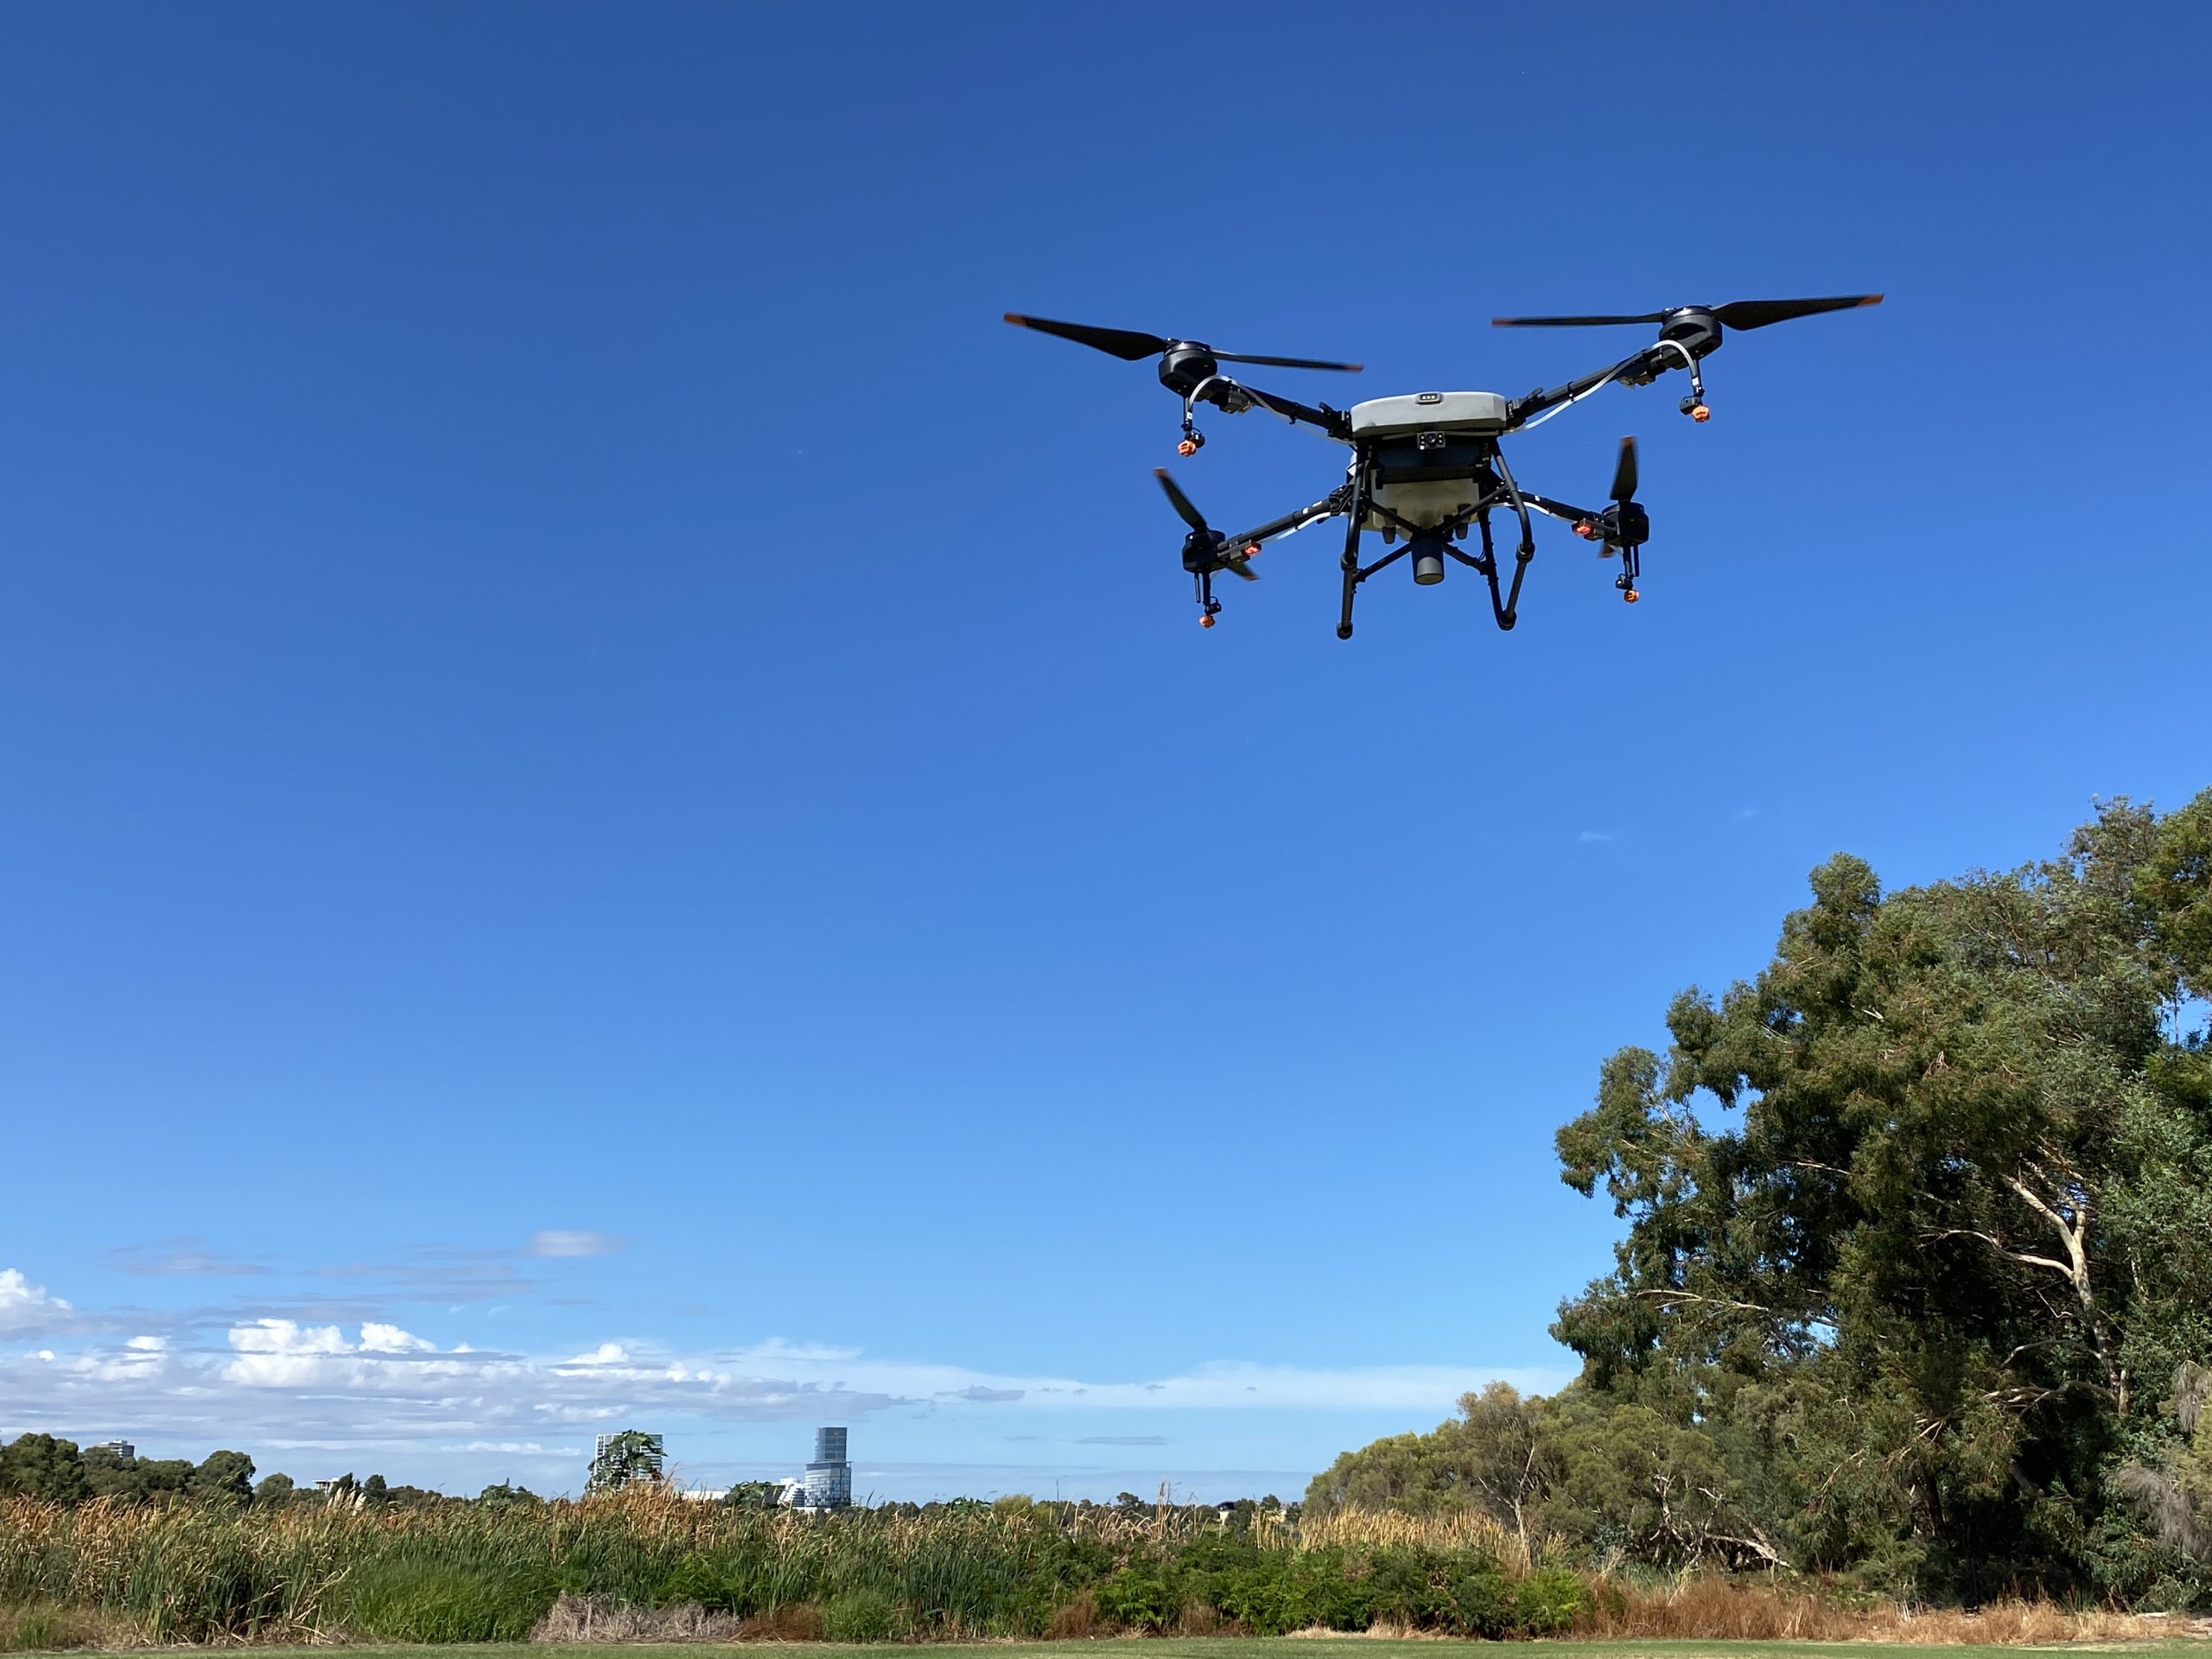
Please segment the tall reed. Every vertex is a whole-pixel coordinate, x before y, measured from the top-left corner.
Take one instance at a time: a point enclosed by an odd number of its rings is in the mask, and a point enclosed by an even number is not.
[[[1509,1634],[1562,1630],[1642,1637],[1906,1635],[1917,1639],[2038,1640],[2088,1627],[2053,1608],[2029,1606],[1948,1623],[1854,1611],[1802,1591],[1700,1580],[1642,1587],[1570,1570],[1555,1540],[1528,1539],[1481,1515],[1340,1514],[1300,1528],[1272,1510],[1230,1521],[1201,1506],[1096,1509],[1058,1503],[808,1516],[734,1509],[639,1488],[611,1497],[510,1507],[455,1503],[423,1510],[308,1503],[273,1509],[181,1503],[125,1508],[0,1500],[0,1647],[76,1641],[235,1642],[353,1637],[414,1642],[582,1638],[611,1630],[706,1638],[739,1634],[855,1640],[1071,1636],[1121,1628],[1192,1631],[1399,1626]]]

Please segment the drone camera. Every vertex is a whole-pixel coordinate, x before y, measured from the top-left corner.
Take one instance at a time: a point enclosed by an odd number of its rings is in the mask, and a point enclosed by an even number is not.
[[[1440,583],[1446,577],[1444,557],[1445,538],[1441,533],[1431,532],[1413,538],[1410,544],[1414,570],[1414,580],[1416,585],[1427,586]]]

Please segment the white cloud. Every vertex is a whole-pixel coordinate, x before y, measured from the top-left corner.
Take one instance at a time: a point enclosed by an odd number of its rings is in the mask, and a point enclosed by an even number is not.
[[[1577,839],[1581,844],[1593,844],[1611,842],[1616,838],[1612,833],[1586,830],[1579,833]]]
[[[1088,1417],[1106,1437],[1098,1445],[1149,1445],[1132,1413],[1387,1413],[1427,1422],[1447,1414],[1460,1394],[1497,1378],[1548,1391],[1567,1380],[1563,1373],[1466,1364],[1315,1368],[1218,1361],[1151,1377],[1111,1379],[991,1372],[949,1363],[872,1357],[857,1349],[768,1339],[749,1345],[682,1352],[632,1335],[541,1355],[440,1345],[393,1324],[368,1318],[357,1325],[324,1324],[273,1314],[230,1319],[213,1342],[188,1318],[169,1331],[118,1338],[89,1335],[60,1348],[0,1352],[0,1439],[29,1428],[108,1432],[126,1424],[141,1438],[219,1443],[247,1435],[267,1446],[404,1448],[424,1458],[463,1452],[548,1458],[566,1454],[556,1440],[628,1421],[830,1421],[861,1420],[896,1407],[942,1414]],[[15,1306],[67,1307],[13,1273],[0,1283]],[[79,1317],[72,1330],[92,1333],[111,1324]]]
[[[533,1234],[530,1248],[531,1254],[538,1257],[560,1258],[588,1257],[612,1254],[624,1248],[625,1241],[616,1236],[589,1230],[543,1230]]]
[[[0,1332],[26,1332],[52,1328],[67,1322],[73,1312],[70,1303],[60,1298],[50,1296],[43,1287],[31,1285],[23,1273],[15,1268],[0,1269]]]
[[[337,1325],[303,1326],[289,1319],[262,1318],[249,1325],[235,1326],[228,1332],[229,1344],[240,1353],[283,1355],[340,1354],[352,1351]]]

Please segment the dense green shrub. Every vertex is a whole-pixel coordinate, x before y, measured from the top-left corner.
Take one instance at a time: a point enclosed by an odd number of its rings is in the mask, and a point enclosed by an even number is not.
[[[832,1642],[862,1643],[890,1640],[907,1633],[908,1621],[895,1596],[882,1588],[858,1588],[830,1599],[823,1611],[823,1637]]]
[[[1498,1639],[1511,1634],[1516,1616],[1512,1586],[1503,1573],[1494,1564],[1485,1564],[1453,1576],[1449,1589],[1452,1627],[1461,1634]]]
[[[1584,1580],[1565,1567],[1542,1567],[1521,1580],[1513,1588],[1513,1604],[1516,1624],[1522,1633],[1535,1637],[1555,1636],[1570,1629],[1577,1619],[1592,1610],[1595,1600]]]
[[[1179,1614],[1182,1604],[1160,1561],[1147,1557],[1124,1566],[1096,1586],[1096,1601],[1099,1611],[1105,1618],[1135,1630],[1162,1630]]]
[[[543,1575],[427,1560],[402,1559],[375,1563],[346,1582],[340,1611],[343,1624],[353,1634],[369,1639],[406,1643],[518,1642],[525,1638],[552,1602],[553,1588]]]

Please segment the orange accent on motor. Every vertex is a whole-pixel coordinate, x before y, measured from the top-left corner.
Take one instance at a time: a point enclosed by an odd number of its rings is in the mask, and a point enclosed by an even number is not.
[[[1584,539],[1591,539],[1596,534],[1596,526],[1591,521],[1579,521],[1573,525],[1573,533]]]
[[[1255,542],[1247,545],[1243,550],[1243,556],[1249,559],[1258,556],[1262,550],[1261,545]]]

